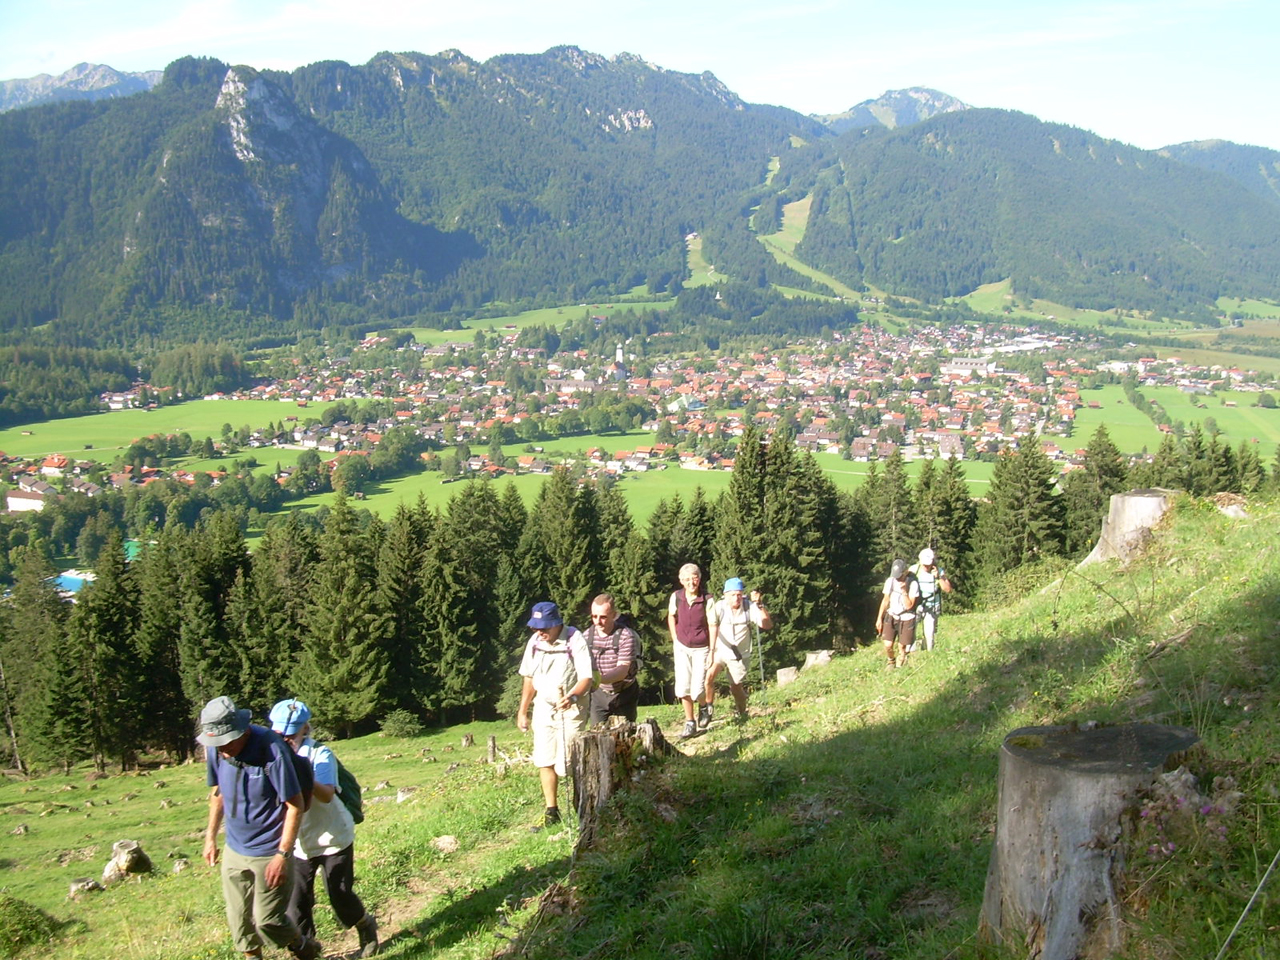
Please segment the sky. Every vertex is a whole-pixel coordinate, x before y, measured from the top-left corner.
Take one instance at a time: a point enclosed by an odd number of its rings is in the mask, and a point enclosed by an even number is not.
[[[144,0],[5,0],[0,5],[0,80],[61,73],[80,62],[106,64],[123,71],[160,69],[183,55],[199,55],[260,68],[289,69],[325,59],[363,63],[382,50],[435,53],[454,48],[479,61],[502,53],[537,53],[566,44],[609,57],[627,51],[669,71],[710,72],[746,101],[781,105],[808,114],[836,113],[888,91],[917,85],[942,91],[974,106],[1012,109],[1149,149],[1186,141],[1218,138],[1280,150],[1280,71],[1273,66],[1280,35],[1280,5],[1273,0],[923,0],[766,0],[553,0],[537,5],[522,0]]]

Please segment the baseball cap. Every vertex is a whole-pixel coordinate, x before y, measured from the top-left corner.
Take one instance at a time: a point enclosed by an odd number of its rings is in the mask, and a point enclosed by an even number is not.
[[[892,564],[890,576],[893,580],[902,579],[907,573],[908,566],[905,560],[901,559],[895,559]]]
[[[929,566],[933,564],[935,560],[935,552],[930,548],[925,548],[919,552],[919,562],[927,566]]]
[[[724,586],[724,592],[727,593],[737,591],[745,591],[745,585],[743,579],[736,577],[726,579]]]
[[[309,720],[311,713],[308,707],[302,701],[292,698],[277,703],[270,712],[269,720],[274,731],[284,736],[292,736],[301,730]]]

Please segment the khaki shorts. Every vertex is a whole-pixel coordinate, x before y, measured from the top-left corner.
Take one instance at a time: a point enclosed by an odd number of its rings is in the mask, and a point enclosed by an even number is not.
[[[749,672],[751,652],[750,640],[738,646],[737,656],[732,648],[722,641],[717,641],[712,667],[721,663],[726,669],[733,684],[738,685],[743,683]]]
[[[547,703],[538,700],[534,707],[531,723],[533,738],[532,761],[536,767],[554,767],[557,775],[562,777],[566,775],[567,754],[568,746],[576,735],[585,728],[588,717],[581,704],[572,707],[566,711],[556,711]]]

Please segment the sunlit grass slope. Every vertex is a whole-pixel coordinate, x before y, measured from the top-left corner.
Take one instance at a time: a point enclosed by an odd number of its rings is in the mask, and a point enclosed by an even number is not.
[[[571,857],[572,825],[558,834],[532,830],[542,814],[535,773],[526,761],[529,741],[508,722],[473,724],[404,740],[373,736],[336,744],[370,792],[369,816],[358,837],[358,889],[383,919],[387,957],[481,959],[507,948],[530,957],[740,958],[885,957],[929,960],[1002,956],[980,951],[975,934],[996,814],[997,751],[1004,736],[1017,726],[1091,721],[1153,721],[1192,726],[1204,748],[1192,765],[1204,793],[1231,777],[1242,796],[1229,813],[1196,809],[1135,819],[1124,896],[1134,940],[1125,957],[1214,957],[1280,845],[1276,771],[1280,725],[1280,563],[1273,536],[1280,508],[1252,503],[1246,519],[1229,519],[1208,503],[1183,500],[1159,527],[1145,557],[1132,564],[1023,571],[1006,582],[1004,602],[988,613],[944,613],[937,649],[890,673],[876,647],[861,648],[783,688],[754,690],[747,724],[721,720],[636,781],[606,810],[600,843],[575,861]],[[55,958],[232,958],[214,872],[201,865],[171,876],[169,852],[197,859],[204,816],[203,769],[194,765],[89,783],[84,774],[0,785],[5,824],[28,823],[29,834],[4,837],[5,888],[65,921],[58,939],[28,955]],[[139,838],[156,859],[161,876],[72,904],[65,900],[68,879],[99,873],[112,840]],[[1280,952],[1274,897],[1263,897],[1236,933],[1229,956],[1260,960]],[[333,951],[352,948],[321,905],[322,934]],[[677,708],[643,707],[675,737]],[[500,764],[482,761],[489,734],[497,736]],[[455,837],[455,852],[440,852],[436,838]],[[463,733],[475,735],[476,747],[460,747]],[[767,668],[783,666],[765,647]]]

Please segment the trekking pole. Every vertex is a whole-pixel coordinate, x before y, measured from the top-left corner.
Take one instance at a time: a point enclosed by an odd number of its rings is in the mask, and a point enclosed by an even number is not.
[[[572,822],[565,818],[568,827],[575,835],[576,841],[577,803],[576,777],[572,775],[572,769],[568,747],[568,738],[565,726],[564,712],[559,710],[558,705],[555,711],[560,732],[562,755],[566,773],[566,781],[572,780],[573,792],[571,796]],[[557,704],[564,699],[564,687],[559,687]],[[566,792],[569,788],[566,783]]]
[[[765,684],[765,672],[762,643],[759,628],[755,623],[749,619],[752,631],[754,647],[756,647],[760,668],[760,677],[761,687],[763,688]]]

